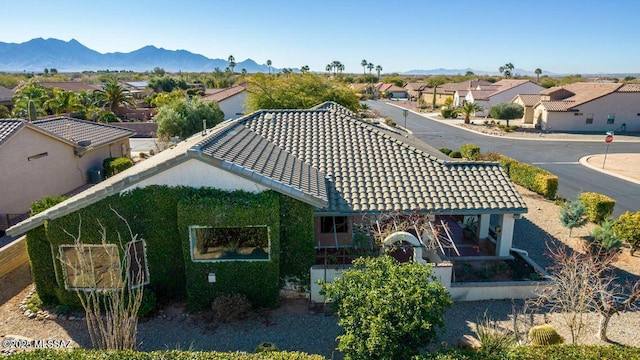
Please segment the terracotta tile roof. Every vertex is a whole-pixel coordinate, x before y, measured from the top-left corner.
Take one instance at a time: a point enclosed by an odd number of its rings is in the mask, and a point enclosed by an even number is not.
[[[75,143],[85,140],[91,141],[89,148],[94,148],[117,141],[121,139],[128,138],[136,134],[134,131],[110,125],[65,117],[57,117],[49,119],[34,121],[33,125],[43,129],[59,137]]]
[[[11,101],[14,95],[14,92],[10,89],[0,86],[0,102]]]
[[[561,87],[548,88],[544,91],[544,95],[550,96],[551,100],[544,100],[540,103],[549,111],[571,111],[575,107],[594,100],[617,91],[627,85],[615,83],[596,83],[580,82],[578,83],[568,84]],[[633,87],[626,87],[625,92],[629,89],[633,89]],[[563,99],[558,101],[553,101],[553,99]]]
[[[468,91],[471,92],[474,100],[489,100],[490,96],[495,95],[496,91],[492,89],[488,89],[490,90],[472,90]]]
[[[514,100],[519,97],[524,105],[525,106],[530,106],[528,107],[535,106],[541,99],[541,95],[539,94],[519,94],[514,98]]]
[[[59,88],[66,91],[78,92],[83,90],[90,91],[97,90],[103,87],[99,85],[88,84],[81,82],[40,82],[38,83],[41,87],[48,88]]]
[[[355,90],[358,91],[365,89],[371,85],[372,84],[366,83],[353,83],[349,85],[351,86],[350,87]]]
[[[423,91],[429,88],[429,87],[428,83],[422,82],[408,82],[408,83],[404,85],[404,88],[411,91]]]
[[[41,225],[45,220],[62,216],[124,190],[169,168],[195,158],[316,206],[318,212],[335,213],[379,213],[393,211],[419,211],[450,214],[507,213],[523,213],[527,211],[525,203],[498,163],[444,161],[409,143],[404,138],[384,132],[357,118],[348,110],[333,103],[326,103],[309,110],[262,110],[233,121],[223,122],[206,135],[196,135],[157,155],[104,181],[64,202],[28,219],[8,230],[9,234],[20,233]]]
[[[483,86],[489,86],[493,84],[489,82],[484,80],[470,80],[472,81],[467,81],[456,83],[446,83],[438,87],[438,89],[442,89],[449,93],[453,93],[457,90],[467,90],[477,88],[478,85]]]
[[[204,101],[212,101],[221,102],[236,95],[246,91],[246,87],[243,85],[237,85],[232,87],[224,89],[219,89],[222,91],[218,91],[210,95],[205,96],[201,99]]]
[[[0,119],[0,145],[7,140],[15,133],[25,125],[24,121],[15,119]]]
[[[621,92],[640,92],[640,84],[633,83],[635,84],[624,84],[616,91]]]

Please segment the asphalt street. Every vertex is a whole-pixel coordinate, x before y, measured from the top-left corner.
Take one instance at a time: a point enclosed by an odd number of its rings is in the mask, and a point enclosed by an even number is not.
[[[449,125],[409,112],[407,118],[407,128],[411,130],[416,138],[435,148],[459,149],[462,144],[471,143],[481,147],[482,152],[493,151],[548,170],[559,177],[559,194],[568,199],[574,199],[581,192],[594,192],[604,194],[616,200],[614,218],[627,211],[640,211],[640,185],[635,184],[609,175],[592,170],[579,164],[579,160],[582,156],[604,153],[605,149],[604,142],[526,140],[489,136],[472,132]],[[382,101],[367,101],[369,107],[392,119],[402,126],[405,122],[402,109],[389,105]],[[609,153],[640,153],[640,143],[613,142],[608,149]],[[640,166],[640,164],[630,164],[630,166]]]

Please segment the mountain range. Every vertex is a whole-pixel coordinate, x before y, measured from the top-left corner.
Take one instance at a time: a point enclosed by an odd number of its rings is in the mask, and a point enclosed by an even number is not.
[[[228,65],[228,61],[224,59],[211,59],[199,54],[195,54],[185,50],[169,50],[152,46],[146,46],[134,51],[126,53],[117,52],[111,53],[100,53],[85,46],[74,39],[67,41],[52,39],[36,38],[23,43],[8,43],[0,42],[0,71],[11,72],[40,72],[47,68],[53,68],[61,72],[95,71],[100,70],[128,70],[140,72],[153,70],[156,66],[171,72],[184,71],[198,72],[203,71],[213,71],[218,68],[224,71]],[[245,68],[249,72],[268,72],[268,67],[263,64],[258,64],[250,58],[236,63],[235,72]],[[272,71],[280,70],[272,67]]]

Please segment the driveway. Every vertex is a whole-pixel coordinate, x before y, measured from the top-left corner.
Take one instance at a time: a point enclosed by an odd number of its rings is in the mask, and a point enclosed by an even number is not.
[[[435,148],[459,149],[462,144],[471,143],[479,145],[483,152],[494,151],[533,165],[546,169],[560,177],[558,193],[569,199],[573,199],[581,192],[595,192],[604,194],[616,200],[615,217],[627,211],[640,211],[640,185],[591,169],[580,164],[580,158],[605,153],[604,135],[565,135],[565,139],[559,134],[545,134],[527,139],[521,139],[504,136],[497,137],[470,131],[459,126],[452,120],[437,120],[409,111],[407,118],[407,127],[416,138]],[[609,154],[623,153],[640,154],[640,138],[631,136],[622,141],[617,137],[609,147]],[[379,101],[366,101],[369,107],[391,118],[400,125],[405,125],[402,108]],[[640,160],[627,165],[640,167]]]

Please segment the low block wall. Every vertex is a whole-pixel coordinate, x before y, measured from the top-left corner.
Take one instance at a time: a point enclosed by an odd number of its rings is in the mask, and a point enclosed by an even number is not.
[[[28,254],[27,254],[25,237],[23,236],[4,247],[0,249],[0,277],[5,275],[11,272],[18,267],[28,262]]]

